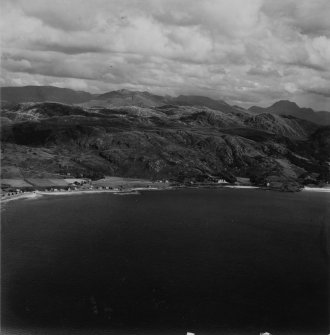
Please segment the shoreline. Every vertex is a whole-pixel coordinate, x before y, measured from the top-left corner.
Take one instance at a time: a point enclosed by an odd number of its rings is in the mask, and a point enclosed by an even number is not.
[[[47,192],[45,191],[38,191],[38,190],[19,194],[9,197],[1,199],[2,205],[11,201],[23,199],[30,200],[42,197],[43,196],[50,196],[73,195],[98,194],[103,193],[108,193],[116,195],[135,195],[139,194],[139,191],[153,191],[172,190],[184,188],[202,188],[219,188],[242,189],[264,189],[261,187],[256,186],[240,185],[214,185],[213,187],[210,185],[192,187],[182,185],[178,186],[169,186],[165,188],[151,187],[141,187],[129,188],[121,190],[106,189],[102,190],[82,190],[60,191]],[[330,193],[330,187],[305,187],[300,191],[311,192],[315,192]]]
[[[262,188],[258,186],[246,185],[225,185],[222,187],[227,188],[242,189],[260,189]]]
[[[33,191],[31,192],[27,192],[15,195],[1,199],[1,203],[5,203],[16,200],[23,199],[33,199],[38,198],[41,196],[36,192],[38,191]]]
[[[173,189],[173,187],[161,188],[148,188],[139,187],[135,188],[129,188],[121,190],[82,190],[60,191],[47,192],[45,191],[38,191],[38,190],[15,195],[0,200],[2,204],[12,201],[23,199],[32,199],[39,198],[43,196],[50,196],[73,195],[80,195],[91,194],[106,193],[110,193],[116,195],[133,195],[139,194],[139,191],[156,191]]]

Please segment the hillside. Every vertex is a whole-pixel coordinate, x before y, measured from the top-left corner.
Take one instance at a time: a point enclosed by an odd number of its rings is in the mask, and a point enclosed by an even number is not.
[[[329,131],[323,130],[312,123],[298,119],[268,114],[255,115],[238,107],[227,106],[223,111],[207,107],[180,105],[164,105],[148,107],[132,106],[120,106],[109,108],[90,108],[54,103],[25,103],[2,108],[2,178],[36,178],[49,177],[62,178],[67,175],[79,177],[83,176],[95,179],[108,175],[154,179],[168,179],[179,182],[200,182],[222,178],[232,182],[239,176],[250,178],[253,183],[263,185],[269,180],[273,181],[303,183],[319,183],[329,179],[329,169],[326,161],[330,160],[328,149],[329,141]],[[109,99],[116,98],[114,93]]]

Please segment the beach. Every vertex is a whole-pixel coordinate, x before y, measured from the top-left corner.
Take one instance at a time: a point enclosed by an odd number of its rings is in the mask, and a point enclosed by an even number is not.
[[[35,192],[30,192],[20,193],[10,196],[5,196],[1,198],[1,203],[5,203],[10,201],[22,199],[33,199],[37,198],[41,196],[37,191],[33,191]]]
[[[144,181],[133,179],[132,180],[118,177],[110,177],[95,182],[96,185],[103,185],[98,188],[88,189],[42,191],[38,190],[10,195],[2,196],[1,203],[6,203],[10,201],[24,199],[35,199],[44,196],[80,195],[91,194],[108,193],[122,195],[139,194],[139,191],[147,191],[166,190],[185,187],[183,186],[172,186],[168,184],[158,182]],[[259,189],[261,188],[256,186],[236,185],[221,185],[214,184],[213,188],[221,187],[235,189]],[[301,190],[307,192],[317,192],[330,193],[330,186],[322,187],[306,187]],[[136,185],[137,182],[146,185],[144,186]],[[120,188],[113,186],[118,186],[121,182]],[[200,188],[200,184],[199,186],[193,188]],[[115,179],[115,182],[112,180]]]
[[[1,203],[6,203],[10,201],[24,199],[35,199],[44,196],[67,196],[80,195],[93,194],[108,193],[116,195],[137,195],[141,191],[155,191],[185,188],[184,185],[177,186],[173,186],[162,184],[160,188],[159,183],[157,187],[152,187],[149,185],[146,187],[130,187],[128,188],[124,187],[120,189],[89,189],[67,190],[45,191],[40,191],[38,190],[30,192],[20,193],[9,196],[5,196],[1,198]],[[220,185],[216,184],[211,186],[211,188],[222,188],[245,189],[258,189],[259,187],[250,186],[234,185]],[[205,188],[205,186],[210,187],[210,185],[203,186],[199,185],[194,187],[190,186],[186,186],[186,188]]]
[[[138,187],[136,188],[130,188],[118,190],[112,189],[108,189],[97,190],[99,189],[76,190],[66,191],[68,190],[60,191],[35,191],[15,194],[10,196],[5,196],[1,198],[1,203],[4,204],[11,201],[15,200],[28,199],[36,199],[43,196],[65,196],[82,195],[91,194],[110,193],[116,195],[126,195],[139,194],[139,191],[151,191],[164,190],[166,188],[149,187]],[[171,189],[168,186],[166,189]]]

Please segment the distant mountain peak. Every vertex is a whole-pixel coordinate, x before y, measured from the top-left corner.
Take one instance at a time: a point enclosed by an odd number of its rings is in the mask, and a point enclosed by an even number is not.
[[[304,108],[300,107],[294,102],[287,100],[281,100],[276,102],[272,106],[265,108],[254,106],[250,107],[249,110],[250,111],[257,114],[264,113],[269,113],[271,114],[291,116],[301,119],[313,122],[317,124],[324,125],[330,124],[330,112],[316,112],[310,108]]]
[[[279,107],[296,108],[300,108],[296,103],[288,100],[280,100],[276,102],[270,107]]]
[[[127,89],[122,89],[115,91],[115,92],[123,94],[132,94],[137,93],[139,92],[129,90]]]

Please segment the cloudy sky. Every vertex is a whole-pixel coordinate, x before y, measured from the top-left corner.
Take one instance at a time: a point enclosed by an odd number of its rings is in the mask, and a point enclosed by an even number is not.
[[[198,94],[225,100],[230,103],[248,107],[255,104],[266,106],[280,99],[289,99],[301,105],[319,110],[330,110],[330,0],[117,0],[1,0],[1,29],[2,35],[1,86],[42,85],[51,85],[89,91],[95,93],[124,88],[136,90],[147,90],[154,93],[175,95],[182,94]]]

